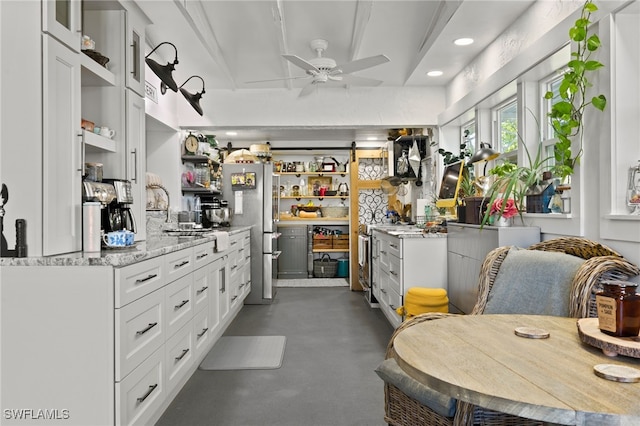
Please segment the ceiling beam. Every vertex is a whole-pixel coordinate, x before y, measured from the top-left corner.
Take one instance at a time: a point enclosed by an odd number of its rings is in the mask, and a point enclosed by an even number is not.
[[[352,36],[349,54],[350,61],[355,60],[358,56],[361,45],[364,37],[365,31],[370,20],[373,6],[373,0],[358,0],[356,7],[356,13],[354,20]]]
[[[292,80],[290,80],[293,76],[290,62],[285,59],[281,55],[288,54],[287,33],[284,14],[284,0],[274,0],[271,7],[272,11],[273,19],[276,30],[277,39],[280,51],[281,58],[281,62],[283,66],[283,70],[287,80],[284,80],[288,89],[292,89],[293,87]]]
[[[222,50],[219,44],[202,5],[201,0],[189,0],[185,2],[181,0],[174,0],[175,5],[182,14],[194,33],[200,41],[205,49],[220,68],[230,83],[232,90],[237,89],[237,85],[234,77],[222,53]]]
[[[409,66],[405,77],[404,84],[413,76],[421,62],[423,61],[429,50],[437,40],[440,34],[447,25],[449,21],[464,0],[441,0],[438,5],[436,11],[429,21],[428,25],[425,26],[426,30],[421,41],[419,50]]]

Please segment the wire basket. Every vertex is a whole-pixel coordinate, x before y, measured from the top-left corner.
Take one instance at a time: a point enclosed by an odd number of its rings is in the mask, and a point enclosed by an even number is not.
[[[431,216],[417,216],[416,219],[416,225],[417,227],[422,229],[426,228],[440,225],[443,221],[437,217],[439,216],[433,215],[429,215]]]

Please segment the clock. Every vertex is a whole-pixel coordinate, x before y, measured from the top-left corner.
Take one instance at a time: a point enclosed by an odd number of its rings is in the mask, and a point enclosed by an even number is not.
[[[195,154],[198,150],[199,142],[198,138],[194,135],[193,134],[189,134],[185,140],[185,149],[187,153],[191,154]]]

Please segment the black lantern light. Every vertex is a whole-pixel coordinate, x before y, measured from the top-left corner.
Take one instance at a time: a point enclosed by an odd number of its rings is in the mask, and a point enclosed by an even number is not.
[[[205,92],[205,84],[203,79],[199,76],[193,75],[186,80],[180,87],[180,91],[187,100],[191,105],[198,113],[199,115],[203,116],[203,111],[200,105],[200,100],[202,96]],[[201,92],[197,92],[193,94],[187,91],[183,86],[190,80],[195,77],[195,78],[199,78],[202,82],[203,87]]]
[[[145,58],[145,62],[161,81],[161,93],[166,94],[166,88],[168,87],[175,92],[177,92],[178,88],[177,84],[173,78],[172,73],[175,68],[175,66],[178,62],[177,48],[171,42],[162,42],[155,47]],[[175,58],[173,63],[168,63],[165,65],[161,65],[157,62],[149,58],[150,55],[163,44],[169,44],[175,49]]]

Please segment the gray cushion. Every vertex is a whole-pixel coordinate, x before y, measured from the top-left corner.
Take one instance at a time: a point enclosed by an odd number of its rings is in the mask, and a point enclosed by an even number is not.
[[[501,265],[492,288],[490,292],[484,314],[525,314],[563,316],[569,316],[569,298],[572,281],[579,267],[584,263],[584,259],[563,253],[511,248],[508,254]]]
[[[406,395],[410,397],[439,414],[446,417],[453,417],[456,409],[456,401],[455,399],[433,390],[409,376],[401,369],[393,358],[389,358],[382,362],[375,370],[379,377],[384,381],[392,384],[402,391]]]

